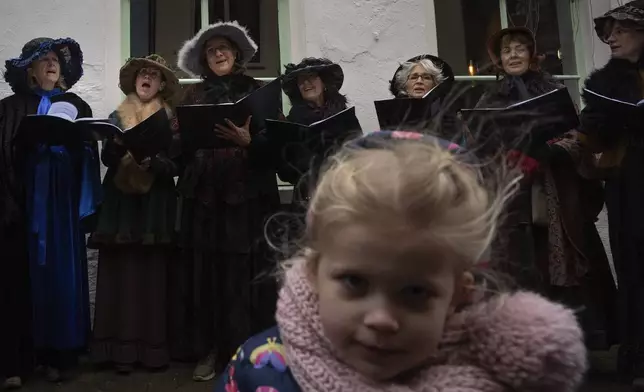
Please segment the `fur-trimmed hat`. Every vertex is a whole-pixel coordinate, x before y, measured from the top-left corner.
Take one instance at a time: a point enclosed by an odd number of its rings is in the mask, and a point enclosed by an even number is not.
[[[437,68],[441,70],[441,73],[445,79],[445,82],[454,82],[454,73],[450,65],[446,62],[440,58],[436,56],[428,54],[422,54],[409,59],[404,63],[415,63],[421,60],[430,60]],[[403,63],[397,69],[390,81],[390,85],[389,89],[393,96],[399,97],[400,91],[397,81],[398,74],[403,70]]]
[[[124,94],[128,95],[136,90],[135,84],[138,73],[142,68],[152,68],[159,69],[163,76],[165,83],[165,88],[159,92],[162,98],[166,101],[172,100],[179,91],[179,81],[176,75],[168,66],[164,58],[156,54],[152,54],[142,58],[130,58],[120,70],[119,79],[119,86]]]
[[[242,65],[246,65],[253,57],[257,51],[258,47],[254,40],[250,36],[247,29],[236,21],[229,22],[220,22],[204,27],[191,39],[185,42],[178,53],[178,67],[187,73],[194,77],[200,77],[206,75],[207,71],[204,67],[204,46],[209,39],[216,37],[223,37],[229,40],[235,45],[238,50],[238,55],[236,62]]]
[[[55,52],[59,58],[60,68],[60,73],[64,80],[65,86],[69,89],[83,76],[83,55],[79,44],[74,40],[70,38],[65,38],[55,39],[44,37],[33,39],[23,46],[20,57],[12,59],[6,60],[4,76],[5,80],[11,87],[15,93],[29,91],[30,87],[27,71],[32,63],[41,58],[51,51]]]
[[[317,73],[322,80],[326,88],[336,92],[340,90],[343,84],[344,78],[344,74],[340,65],[332,62],[331,60],[324,58],[317,58],[309,57],[303,59],[300,63],[296,64],[292,63],[285,65],[285,71],[282,80],[282,88],[284,92],[292,101],[300,96],[297,80],[298,75],[309,73]]]
[[[644,31],[644,0],[635,0],[610,10],[603,15],[594,19],[595,29],[596,33],[601,40],[605,42],[606,24],[611,20],[615,21],[628,22],[641,27]]]
[[[494,65],[498,70],[503,70],[500,56],[502,39],[507,35],[519,34],[528,38],[531,43],[532,51],[530,54],[531,58],[531,69],[538,70],[538,65],[540,61],[537,55],[537,46],[536,39],[533,32],[529,28],[517,26],[518,27],[509,27],[501,30],[492,35],[488,40],[487,45],[488,56]]]

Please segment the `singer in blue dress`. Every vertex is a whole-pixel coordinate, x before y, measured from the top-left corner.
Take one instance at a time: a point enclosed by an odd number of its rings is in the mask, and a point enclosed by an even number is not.
[[[33,323],[33,341],[40,363],[46,366],[48,379],[59,382],[62,372],[75,363],[77,351],[85,349],[90,329],[87,266],[85,235],[90,221],[100,200],[100,170],[96,143],[72,140],[62,145],[52,145],[41,143],[21,143],[20,133],[30,131],[15,124],[17,138],[13,139],[17,172],[24,173],[22,189],[28,253]],[[75,94],[67,92],[82,76],[82,53],[77,42],[71,39],[36,38],[24,46],[20,57],[6,61],[5,78],[16,94],[12,96],[23,115],[34,114],[43,115],[54,112],[60,101],[70,103],[77,112],[76,118],[91,117],[92,113],[88,104]]]

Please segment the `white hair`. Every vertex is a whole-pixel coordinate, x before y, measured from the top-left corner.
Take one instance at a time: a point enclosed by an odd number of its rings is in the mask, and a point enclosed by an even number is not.
[[[442,67],[437,65],[430,59],[423,59],[413,62],[406,62],[401,65],[401,70],[395,75],[395,86],[399,96],[407,96],[406,84],[413,69],[416,65],[421,65],[425,71],[431,75],[435,80],[437,85],[443,82],[446,78],[443,74]]]

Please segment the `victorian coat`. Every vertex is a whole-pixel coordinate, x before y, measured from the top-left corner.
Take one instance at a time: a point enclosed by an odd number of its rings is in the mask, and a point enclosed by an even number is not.
[[[182,252],[181,260],[172,274],[174,307],[172,319],[173,349],[175,357],[197,356],[202,357],[211,352],[217,355],[217,367],[223,368],[235,349],[249,336],[273,324],[277,291],[272,273],[276,267],[265,238],[265,228],[268,220],[279,208],[280,201],[277,186],[276,165],[263,131],[254,119],[250,126],[251,141],[249,146],[199,150],[182,154],[178,187],[180,195],[178,239]],[[219,77],[212,74],[202,82],[187,89],[182,104],[213,104],[237,101],[260,87],[260,82],[242,73]],[[179,121],[180,133],[184,131]]]
[[[130,158],[124,146],[118,144],[112,139],[104,140],[101,158],[108,169],[103,182],[105,199],[100,212],[97,227],[90,239],[90,245],[99,249],[99,266],[97,282],[95,319],[93,332],[92,355],[94,363],[111,362],[121,365],[140,363],[148,368],[160,368],[169,364],[167,333],[167,271],[173,255],[175,221],[176,215],[176,196],[174,178],[177,173],[176,163],[169,157],[170,149],[162,151],[152,158],[147,174],[153,179],[149,189],[146,193],[134,193],[117,185],[117,171],[126,169]],[[173,117],[172,110],[158,99],[143,104],[133,92],[110,116],[111,121],[122,129],[127,129],[135,126],[159,110],[167,110],[169,119]]]
[[[603,190],[601,182],[586,168],[594,166],[594,156],[583,151],[580,144],[573,135],[566,135],[538,148],[535,155],[539,166],[523,173],[518,192],[510,202],[502,219],[502,224],[492,247],[492,261],[504,272],[508,273],[519,286],[532,288],[570,305],[586,309],[580,315],[590,345],[603,347],[615,341],[615,328],[612,302],[617,293],[604,248],[594,223],[603,206]],[[543,72],[529,71],[521,77],[506,77],[488,90],[480,99],[477,107],[504,107],[564,86]],[[541,222],[534,216],[535,206],[540,204],[544,207]],[[499,142],[495,140],[486,147],[500,146]],[[514,147],[509,145],[501,149],[506,152]]]
[[[618,305],[620,333],[624,350],[619,354],[636,355],[635,362],[644,363],[644,209],[641,204],[644,199],[644,137],[642,133],[643,124],[637,122],[633,116],[625,116],[613,111],[609,105],[591,97],[586,92],[583,96],[586,105],[582,112],[582,130],[587,146],[594,152],[602,153],[599,162],[605,181],[611,248],[619,286]],[[611,59],[606,66],[593,72],[586,81],[585,88],[610,98],[632,103],[636,103],[644,97],[644,80],[641,63],[635,64],[625,60]]]

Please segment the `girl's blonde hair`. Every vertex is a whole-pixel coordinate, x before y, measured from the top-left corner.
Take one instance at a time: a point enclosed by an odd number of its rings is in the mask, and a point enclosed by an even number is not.
[[[463,260],[465,268],[472,267],[485,252],[495,235],[498,219],[506,200],[510,197],[516,181],[512,181],[505,186],[496,189],[487,189],[482,183],[482,176],[477,166],[467,163],[460,157],[437,144],[411,140],[387,142],[385,148],[365,149],[345,149],[332,159],[328,168],[320,180],[310,204],[307,218],[305,259],[317,258],[320,251],[320,241],[339,227],[352,223],[374,225],[391,232],[413,233],[449,247]]]

